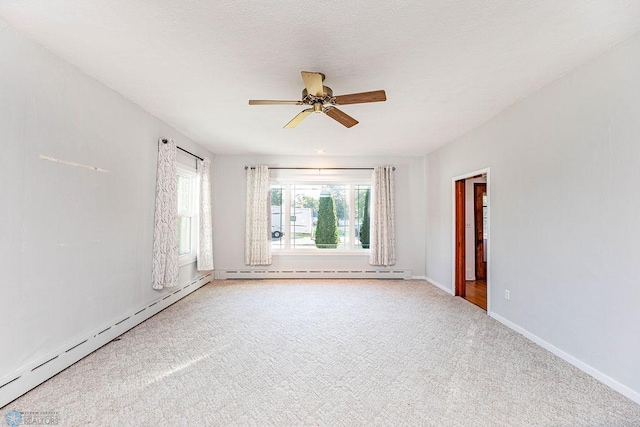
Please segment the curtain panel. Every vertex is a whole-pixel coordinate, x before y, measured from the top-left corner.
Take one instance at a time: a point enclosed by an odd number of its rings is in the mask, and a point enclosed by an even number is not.
[[[370,253],[369,264],[375,266],[388,266],[395,265],[396,261],[395,240],[395,218],[394,195],[394,174],[393,167],[389,166],[383,166],[381,167],[375,167],[372,174],[372,205],[371,224]]]
[[[179,271],[178,256],[177,225],[177,183],[176,179],[177,169],[177,147],[175,142],[169,139],[166,143],[159,141],[157,165],[155,209],[154,223],[152,289],[161,289],[178,285],[178,275]]]
[[[267,166],[247,167],[246,216],[245,247],[245,265],[270,265],[272,261],[271,257],[270,242],[271,233],[270,226],[270,188],[269,171]]]
[[[198,160],[197,167],[197,174],[199,197],[199,235],[197,257],[197,270],[201,271],[214,270],[213,261],[212,226],[211,213],[211,190],[210,167],[210,159],[204,157],[204,160]]]

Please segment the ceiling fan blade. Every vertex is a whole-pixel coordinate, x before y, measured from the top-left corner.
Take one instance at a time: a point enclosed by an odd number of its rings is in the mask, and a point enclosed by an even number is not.
[[[311,107],[310,109],[306,109],[301,112],[297,115],[289,122],[283,127],[285,128],[293,128],[295,127],[301,122],[310,114],[314,111]]]
[[[268,100],[249,100],[249,105],[303,105],[302,101],[290,101]]]
[[[346,127],[349,128],[359,123],[358,121],[353,118],[342,111],[334,107],[330,107],[325,109],[325,114],[337,121]]]
[[[379,90],[368,92],[358,93],[336,96],[335,101],[336,105],[342,105],[363,103],[376,102],[386,101],[386,94],[384,90]]]
[[[318,97],[323,97],[323,82],[324,76],[322,73],[301,71],[301,74],[308,94]]]

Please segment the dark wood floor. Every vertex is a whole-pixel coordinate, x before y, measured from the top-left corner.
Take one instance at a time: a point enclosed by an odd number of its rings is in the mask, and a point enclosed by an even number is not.
[[[470,302],[476,305],[485,310],[487,310],[487,287],[486,280],[478,280],[474,281],[465,281],[465,299]]]

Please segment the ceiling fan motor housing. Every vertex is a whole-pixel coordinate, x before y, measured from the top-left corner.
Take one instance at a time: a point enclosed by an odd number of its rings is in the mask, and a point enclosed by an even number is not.
[[[322,105],[331,103],[332,105],[335,99],[333,96],[333,92],[331,88],[323,85],[323,96],[321,97],[314,96],[309,94],[306,88],[302,90],[302,101],[304,104],[313,105],[319,103]]]

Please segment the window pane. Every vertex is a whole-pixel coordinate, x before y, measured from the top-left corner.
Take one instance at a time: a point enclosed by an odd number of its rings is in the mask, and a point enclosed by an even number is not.
[[[338,244],[338,248],[343,249],[349,249],[350,244],[352,237],[349,232],[349,207],[348,198],[349,190],[348,185],[329,185],[328,188],[330,195],[333,198],[336,212],[338,231],[338,236],[339,240]]]
[[[370,209],[371,185],[354,185],[355,197],[355,246],[354,244],[355,249],[369,249],[370,229]]]
[[[369,217],[371,184],[348,184],[328,183],[306,184],[282,184],[278,183],[271,186],[270,191],[271,213],[271,250],[286,249],[319,250],[335,249],[348,250],[352,248],[357,250],[368,249],[370,221]],[[354,207],[349,206],[353,201]]]
[[[290,245],[292,249],[319,249],[348,249],[350,237],[348,231],[349,226],[348,185],[325,185],[321,184],[303,185],[292,184],[291,188]]]
[[[284,213],[283,198],[283,185],[272,185],[270,191],[271,213],[271,249],[282,249],[284,246],[284,228],[283,217]]]
[[[290,227],[290,245],[292,249],[300,248],[315,249],[315,230],[317,223],[319,200],[321,189],[321,185],[299,185],[291,184]]]
[[[183,255],[187,254],[191,252],[191,217],[179,216],[178,219],[178,251],[179,255]]]
[[[183,175],[177,175],[177,188],[178,210],[178,214],[189,214],[191,210],[191,178]]]

